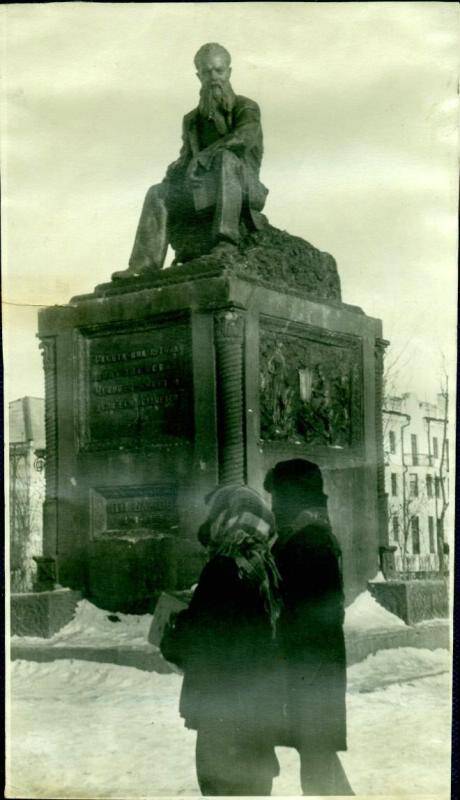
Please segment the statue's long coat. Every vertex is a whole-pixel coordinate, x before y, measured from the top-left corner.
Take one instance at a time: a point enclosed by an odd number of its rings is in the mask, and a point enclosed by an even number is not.
[[[263,154],[263,139],[259,106],[254,100],[236,94],[232,110],[227,115],[226,120],[229,133],[219,138],[219,142],[227,149],[237,155],[241,162],[244,194],[250,210],[256,214],[262,210],[268,191],[258,178]],[[196,107],[183,118],[182,133],[182,145],[178,162],[175,162],[173,172],[168,173],[166,180],[180,181],[182,175],[193,157],[197,156],[201,149],[199,135],[199,111]]]
[[[346,750],[346,713],[345,704],[346,682],[346,661],[343,629],[344,603],[338,545],[327,524],[316,522],[296,530],[286,539],[275,544],[274,555],[281,577],[281,588],[284,607],[278,625],[278,637],[285,674],[285,700],[283,729],[279,743],[305,750],[322,750],[337,751]]]

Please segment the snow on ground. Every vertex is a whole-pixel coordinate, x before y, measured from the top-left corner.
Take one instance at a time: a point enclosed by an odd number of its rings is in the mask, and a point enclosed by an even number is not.
[[[107,646],[147,644],[148,634],[153,618],[152,614],[134,615],[118,613],[114,614],[98,608],[87,600],[82,600],[78,603],[74,618],[51,638],[12,636],[10,642],[48,647],[50,646],[63,647],[67,645]],[[366,591],[359,595],[346,610],[345,631],[350,634],[367,632],[406,626],[402,620],[385,609]]]
[[[344,628],[346,633],[361,633],[380,630],[405,627],[405,622],[397,616],[390,612],[378,603],[368,590],[359,595],[350,606],[346,609],[345,616],[345,624]]]
[[[449,672],[451,668],[451,659],[449,651],[443,649],[431,650],[408,647],[377,651],[379,652],[369,655],[365,660],[352,666],[348,669],[347,680],[348,693],[371,692],[391,684],[418,679],[423,676],[430,676],[444,672]]]
[[[194,768],[194,732],[186,730],[177,712],[181,680],[177,674],[148,673],[128,667],[81,661],[60,660],[46,663],[15,661],[12,666],[12,717],[7,796],[28,798],[132,798],[199,794]],[[448,651],[402,649],[382,651],[349,669],[348,718],[348,752],[340,755],[355,793],[370,795],[432,795],[449,797],[450,684],[448,672],[414,680],[405,679],[449,669]],[[277,748],[282,773],[274,785],[274,795],[300,795],[297,753],[291,749]],[[389,680],[406,681],[381,688]]]
[[[107,646],[145,644],[153,617],[151,614],[135,615],[123,614],[119,612],[114,614],[98,608],[87,600],[81,600],[77,605],[75,616],[71,621],[51,638],[12,636],[11,643],[19,642],[46,646],[53,645],[57,646],[76,645]],[[115,617],[115,621],[108,618]]]

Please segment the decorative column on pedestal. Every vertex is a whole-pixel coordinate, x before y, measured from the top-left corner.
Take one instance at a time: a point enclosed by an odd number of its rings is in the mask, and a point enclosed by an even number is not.
[[[215,334],[217,365],[217,392],[219,443],[219,480],[220,484],[231,483],[244,483],[246,474],[245,465],[244,397],[243,380],[243,349],[245,320],[242,311],[232,307],[215,313]]]
[[[45,423],[46,457],[45,473],[46,489],[43,511],[43,555],[35,558],[37,565],[37,578],[35,588],[38,592],[54,588],[58,579],[57,570],[58,537],[57,524],[58,520],[57,509],[58,490],[57,449],[58,445],[57,424],[57,396],[56,373],[56,337],[46,337],[41,340],[40,345],[42,352],[45,377]]]

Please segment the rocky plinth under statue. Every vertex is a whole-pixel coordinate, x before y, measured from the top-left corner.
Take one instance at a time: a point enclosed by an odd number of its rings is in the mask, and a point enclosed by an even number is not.
[[[161,183],[150,187],[144,201],[128,269],[113,275],[116,280],[130,278],[152,279],[163,267],[169,244],[175,251],[173,267],[186,264],[201,270],[207,266],[225,263],[226,267],[272,286],[288,286],[310,294],[312,298],[333,301],[341,301],[339,277],[334,259],[303,240],[271,226],[262,212],[268,192],[259,177],[263,153],[263,139],[260,110],[256,102],[234,92],[230,82],[231,58],[227,50],[219,44],[209,43],[199,48],[194,60],[201,86],[198,106],[184,116],[182,130],[182,147],[178,159],[170,164]]]

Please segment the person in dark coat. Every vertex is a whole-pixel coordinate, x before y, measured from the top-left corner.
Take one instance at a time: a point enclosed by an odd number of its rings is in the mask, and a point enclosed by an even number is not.
[[[283,724],[278,744],[296,748],[300,754],[302,791],[304,795],[353,795],[336,752],[346,750],[346,658],[343,628],[344,616],[344,599],[340,564],[341,556],[339,544],[331,531],[321,473],[316,465],[300,459],[278,464],[267,476],[265,487],[272,495],[272,507],[277,523],[278,540],[273,551],[281,581],[282,610],[278,624],[278,639],[285,672],[285,690]]]
[[[168,628],[161,644],[162,655],[183,669],[184,677],[179,709],[187,727],[197,730],[196,755],[197,778],[203,795],[270,795],[273,778],[280,771],[274,750],[279,694],[276,688],[276,654],[275,627],[279,609],[277,601],[277,571],[271,555],[271,547],[275,539],[273,516],[258,494],[247,488],[230,486],[218,490],[212,496],[210,513],[199,534],[200,541],[209,548],[210,559],[203,570],[188,609],[178,614],[172,627]]]

